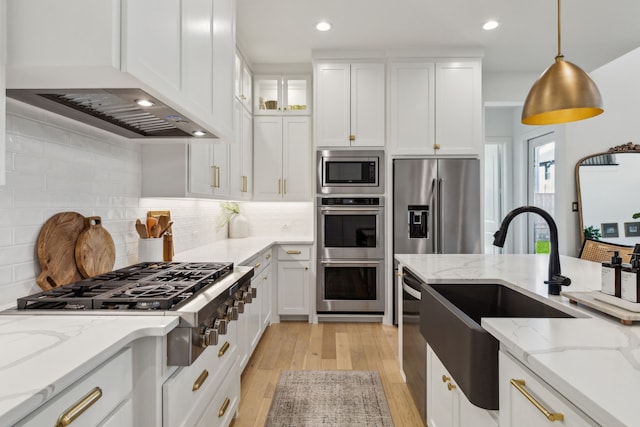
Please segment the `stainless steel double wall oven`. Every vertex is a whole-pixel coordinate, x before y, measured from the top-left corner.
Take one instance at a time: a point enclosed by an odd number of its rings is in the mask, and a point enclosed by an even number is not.
[[[318,151],[318,191],[324,195],[317,198],[317,313],[346,313],[382,314],[385,308],[384,271],[385,244],[384,239],[384,198],[375,194],[383,194],[384,155],[382,151]]]

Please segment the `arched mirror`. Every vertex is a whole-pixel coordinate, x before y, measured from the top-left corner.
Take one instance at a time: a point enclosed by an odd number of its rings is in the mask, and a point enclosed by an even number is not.
[[[576,165],[575,174],[579,207],[580,228],[581,242],[586,238],[624,245],[632,246],[640,242],[640,197],[638,197],[638,184],[637,180],[640,175],[640,145],[629,143],[611,148],[607,152],[594,154],[583,158]],[[638,214],[639,218],[634,218],[634,214]]]

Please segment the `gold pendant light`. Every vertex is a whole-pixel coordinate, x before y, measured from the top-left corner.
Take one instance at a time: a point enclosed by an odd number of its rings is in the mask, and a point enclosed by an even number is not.
[[[591,78],[580,68],[574,64],[564,60],[561,50],[561,33],[560,0],[558,0],[558,53],[553,64],[547,68],[533,85],[525,101],[522,114],[522,123],[530,125],[542,125],[557,124],[581,120],[597,116],[603,112],[602,99],[599,90]]]

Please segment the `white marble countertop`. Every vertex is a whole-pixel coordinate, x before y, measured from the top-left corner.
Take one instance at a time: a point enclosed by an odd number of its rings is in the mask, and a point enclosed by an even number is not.
[[[11,425],[31,412],[44,402],[89,372],[132,341],[145,336],[163,336],[178,325],[178,317],[145,315],[126,316],[104,315],[45,315],[13,314],[6,312],[0,315],[0,426]],[[231,239],[220,241],[176,254],[174,260],[195,262],[204,261],[231,261],[240,266],[258,253],[276,244],[313,244],[313,237],[297,238],[293,237],[251,238]]]
[[[2,315],[0,319],[0,402],[0,425],[4,426],[11,425],[31,412],[55,394],[73,383],[136,339],[147,336],[164,336],[179,323],[176,316],[95,316],[85,315],[61,316]]]
[[[242,265],[256,255],[274,245],[287,244],[312,244],[314,241],[312,236],[297,238],[293,237],[252,237],[237,239],[228,239],[201,246],[196,248],[175,254],[174,261],[188,261],[192,262],[211,261],[228,261],[233,262],[237,265]]]
[[[640,418],[640,405],[636,403],[640,384],[640,326],[624,326],[618,320],[582,306],[571,305],[565,297],[547,295],[547,287],[543,282],[547,279],[548,257],[543,255],[396,255],[397,259],[408,267],[427,283],[477,283],[498,282],[523,289],[555,306],[579,315],[576,319],[526,319],[482,318],[482,326],[500,341],[502,348],[508,351],[601,425],[609,427],[638,425]],[[561,257],[562,273],[573,280],[567,290],[576,291],[598,290],[600,286],[600,264],[568,257]]]

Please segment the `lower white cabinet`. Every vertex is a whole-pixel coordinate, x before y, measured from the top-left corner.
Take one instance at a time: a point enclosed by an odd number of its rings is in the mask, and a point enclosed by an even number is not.
[[[207,404],[200,418],[194,425],[196,427],[224,427],[229,426],[234,416],[238,410],[240,399],[240,376],[235,367],[232,371],[228,372],[225,378],[219,386],[215,395]]]
[[[427,344],[427,423],[429,427],[497,427],[498,424],[489,411],[475,406],[468,400],[432,349]]]
[[[306,316],[310,315],[310,303],[309,299],[310,295],[310,247],[301,245],[283,245],[278,248],[278,315],[301,315]]]
[[[262,290],[261,295],[261,319],[263,332],[270,325],[272,312],[273,298],[272,264],[268,264],[262,271],[259,276],[259,280],[261,280],[261,286]]]
[[[214,346],[209,346],[190,366],[178,368],[165,383],[162,388],[163,410],[163,427],[190,427],[196,425],[210,409],[212,400],[223,387],[228,376],[239,377],[237,370],[238,343],[238,322],[232,321],[228,323],[227,333],[219,336],[218,344]],[[239,399],[239,394],[229,397],[230,401]],[[224,425],[211,423],[210,425]]]
[[[132,409],[130,403],[131,392],[133,387],[132,370],[132,356],[130,347],[125,349],[72,385],[24,419],[19,422],[14,426],[31,426],[35,427],[61,425],[68,425],[75,420],[77,425],[92,426],[107,424],[122,426],[133,426]]]
[[[576,407],[563,396],[556,391],[535,374],[507,353],[499,351],[499,359],[500,427],[533,427],[551,425],[552,420],[559,421],[559,425],[570,427],[595,426],[599,425]]]

